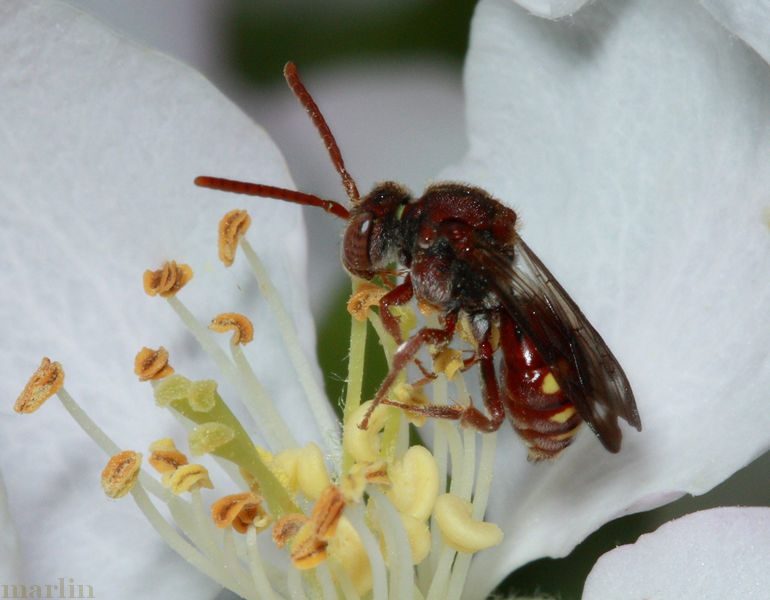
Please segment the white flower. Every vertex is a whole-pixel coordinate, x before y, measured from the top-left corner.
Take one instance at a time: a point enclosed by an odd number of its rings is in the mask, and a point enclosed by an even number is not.
[[[443,171],[443,177],[472,181],[511,203],[523,218],[521,234],[578,303],[624,366],[635,392],[643,426],[640,435],[628,429],[620,455],[609,455],[588,435],[584,435],[554,464],[533,466],[508,457],[520,452],[513,437],[501,436],[496,483],[487,516],[508,532],[502,546],[478,556],[469,579],[470,598],[481,598],[512,569],[540,556],[564,556],[587,534],[611,518],[660,505],[684,493],[702,494],[769,448],[770,414],[764,410],[770,387],[767,310],[770,299],[768,207],[770,199],[770,68],[767,63],[770,20],[751,20],[750,48],[724,28],[743,21],[732,3],[704,3],[723,18],[721,24],[694,2],[596,2],[559,21],[542,20],[507,0],[483,0],[476,10],[465,75],[471,151],[459,167]],[[767,12],[768,2],[758,2],[755,10]]]
[[[695,4],[635,2],[587,5],[567,21],[544,22],[505,0],[483,1],[476,14],[466,76],[471,149],[466,160],[443,175],[483,186],[521,212],[524,236],[583,308],[619,357],[634,385],[645,430],[627,432],[620,455],[609,456],[586,431],[556,464],[528,465],[523,448],[509,431],[502,436],[488,518],[505,530],[503,545],[477,556],[463,597],[482,598],[512,569],[539,556],[565,554],[597,526],[621,514],[655,506],[685,492],[702,493],[767,449],[770,414],[761,410],[770,381],[765,315],[768,297],[767,230],[770,80],[767,63]],[[215,373],[171,322],[140,293],[139,274],[165,257],[206,266],[223,206],[247,204],[192,188],[192,179],[201,172],[292,186],[276,148],[201,78],[101,30],[88,18],[56,4],[10,2],[0,8],[1,91],[0,178],[6,213],[0,227],[5,244],[2,286],[4,392],[12,399],[41,355],[50,354],[66,364],[69,388],[89,406],[89,413],[120,443],[133,446],[180,430],[147,412],[146,390],[126,370],[140,344],[165,344],[189,373]],[[0,581],[54,582],[63,575],[115,597],[146,596],[148,580],[154,597],[213,597],[218,587],[168,552],[128,502],[105,503],[95,478],[104,464],[58,407],[51,406],[34,418],[4,417],[2,473],[9,504],[0,503],[6,527],[0,538]],[[304,240],[297,209],[280,203],[249,201],[260,251],[310,351],[314,342],[303,281]],[[261,351],[253,356],[278,407],[302,441],[329,442],[282,366],[288,362],[277,333],[259,331]],[[235,312],[245,304],[253,315],[253,283],[237,265],[231,270],[199,269],[206,282],[189,300],[202,320],[220,312],[224,288]],[[767,58],[767,36],[755,22],[726,4],[703,3],[733,31],[748,22],[746,41]],[[580,7],[574,3],[555,3],[554,17]]]
[[[764,598],[770,586],[770,572],[767,567],[770,556],[770,509],[766,507],[737,508],[729,507],[697,512],[665,524],[653,533],[641,536],[635,544],[622,546],[602,556],[587,579],[583,596],[583,600],[626,599],[652,597],[663,600],[745,598]]]
[[[9,2],[0,7],[0,37],[2,41],[0,165],[3,206],[2,333],[3,396],[11,400],[44,354],[65,364],[69,389],[118,443],[132,448],[181,431],[154,410],[146,387],[130,372],[134,354],[143,346],[167,346],[175,360],[200,377],[218,373],[172,316],[141,292],[142,271],[170,258],[196,265],[199,283],[187,304],[203,321],[224,310],[249,312],[256,322],[270,320],[266,306],[253,303],[254,281],[244,263],[215,270],[217,222],[235,199],[195,188],[192,180],[204,171],[246,178],[258,172],[259,180],[282,186],[293,185],[280,154],[268,137],[198,74],[112,34],[85,15],[57,2]],[[0,569],[12,570],[2,582],[55,583],[60,576],[92,585],[99,595],[140,597],[150,580],[156,597],[215,596],[218,586],[169,551],[129,502],[106,503],[97,480],[105,460],[60,407],[50,404],[32,419],[12,417],[7,402],[2,423],[3,454],[1,466],[12,524],[3,529],[4,538],[16,533],[15,551],[7,541]],[[286,300],[309,354],[314,348],[314,328],[309,315],[304,269],[306,242],[299,209],[285,203],[248,203],[252,216],[259,224],[259,251]],[[270,388],[279,410],[304,433],[306,441],[322,439],[297,383],[285,377],[286,356],[278,331],[260,331],[262,380]],[[220,303],[220,289],[228,289],[227,307]]]

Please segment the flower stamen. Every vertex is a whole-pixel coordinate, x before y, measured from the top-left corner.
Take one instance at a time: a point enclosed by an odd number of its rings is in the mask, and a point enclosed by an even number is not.
[[[387,293],[386,289],[369,282],[362,282],[357,285],[356,291],[351,296],[347,304],[347,310],[350,315],[358,321],[365,321],[367,317],[370,308],[379,306],[380,299]]]
[[[51,361],[47,358],[43,358],[40,365],[30,379],[14,404],[14,410],[18,413],[30,414],[39,409],[45,401],[60,390],[64,381],[64,372],[60,363]]]
[[[157,350],[153,350],[147,347],[143,347],[137,354],[135,358],[134,369],[134,373],[138,376],[140,381],[156,380],[164,378],[174,373],[174,369],[168,364],[169,354],[167,350],[161,346]]]
[[[173,471],[184,465],[188,465],[188,459],[184,454],[177,449],[173,441],[169,438],[164,438],[152,443],[149,448],[151,454],[147,462],[160,473],[165,473]]]
[[[238,313],[223,313],[212,319],[209,329],[221,333],[232,331],[233,335],[231,341],[231,345],[244,345],[252,341],[254,330],[253,325],[249,319],[243,315]]]
[[[265,529],[269,524],[271,519],[262,506],[263,498],[252,492],[236,494],[223,497],[211,506],[212,517],[218,528],[223,529],[230,527],[240,533],[246,533],[248,526],[253,525],[259,530]]]
[[[294,514],[285,516],[277,522],[273,529],[273,539],[278,547],[283,548],[291,539],[291,549],[290,558],[294,566],[299,569],[304,570],[315,567],[326,560],[329,541],[334,537],[346,505],[346,499],[341,490],[335,485],[328,485],[324,490],[314,508],[312,514],[309,518],[302,514]]]
[[[440,496],[436,499],[435,517],[445,543],[456,551],[464,553],[473,553],[486,548],[497,545],[502,542],[503,534],[499,527],[495,524],[472,519],[472,506],[470,502],[455,495],[447,493]]]
[[[102,473],[101,480],[102,486],[107,496],[114,499],[120,498],[126,495],[133,487],[136,483],[139,475],[141,464],[141,455],[131,450],[126,450],[110,458],[107,465]]]
[[[218,251],[219,257],[225,266],[230,267],[234,261],[239,239],[246,233],[251,224],[251,220],[247,211],[237,209],[229,212],[220,220],[218,234]]]
[[[185,264],[177,265],[176,261],[164,262],[164,265],[157,271],[145,270],[143,277],[143,283],[145,292],[151,296],[159,295],[166,298],[173,296],[193,278],[193,272],[189,265]]]
[[[175,470],[164,474],[162,479],[164,484],[176,495],[203,488],[213,489],[214,487],[209,477],[208,470],[203,466],[199,464],[188,464],[181,466]]]

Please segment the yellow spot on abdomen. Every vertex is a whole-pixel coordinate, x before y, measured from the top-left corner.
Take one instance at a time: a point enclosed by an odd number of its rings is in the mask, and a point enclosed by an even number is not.
[[[560,424],[565,422],[575,414],[576,410],[571,404],[563,409],[559,412],[549,417],[549,421]]]
[[[549,395],[557,393],[560,391],[560,387],[554,376],[549,372],[544,378],[541,387],[542,392]]]
[[[569,439],[574,436],[577,432],[579,428],[575,427],[567,432],[556,436],[551,436],[551,439],[557,441],[563,441]]]

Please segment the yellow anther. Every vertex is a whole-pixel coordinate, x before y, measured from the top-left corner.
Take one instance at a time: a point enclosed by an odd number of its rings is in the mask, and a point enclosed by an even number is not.
[[[372,463],[362,469],[363,476],[367,483],[382,485],[390,485],[391,481],[388,472],[388,465],[385,460],[381,460],[374,463]]]
[[[323,491],[315,505],[310,519],[315,523],[317,536],[322,540],[327,541],[331,539],[334,535],[340,519],[346,505],[346,501],[344,495],[339,487],[330,484]]]
[[[214,451],[233,440],[235,436],[234,432],[229,426],[216,422],[210,422],[195,426],[188,436],[188,444],[193,455],[197,456]]]
[[[321,450],[316,444],[311,442],[302,448],[289,448],[278,453],[274,456],[265,450],[257,448],[262,460],[279,480],[282,486],[293,494],[301,491],[306,499],[313,501],[318,500],[324,488],[330,484],[328,473]]]
[[[231,340],[231,344],[236,345],[240,344],[244,345],[252,341],[254,330],[253,325],[249,319],[243,315],[238,313],[223,313],[212,319],[209,329],[221,333],[232,331],[233,333]]]
[[[477,342],[472,332],[472,329],[468,315],[465,312],[461,313],[456,326],[456,333],[458,337],[475,349],[477,346]]]
[[[280,481],[281,485],[295,495],[299,488],[297,477],[297,469],[300,458],[303,452],[302,448],[293,447],[279,452],[269,461],[263,460]],[[259,457],[263,458],[261,452]]]
[[[425,520],[430,516],[437,498],[439,482],[438,466],[432,454],[424,446],[411,446],[403,456],[393,461],[387,471],[392,484],[386,493],[400,513],[408,514],[419,520]]]
[[[186,264],[177,265],[176,261],[166,262],[158,271],[145,270],[143,277],[143,283],[145,292],[151,296],[159,295],[163,297],[167,297],[175,295],[184,285],[189,282],[193,275],[192,269]]]
[[[154,396],[157,405],[163,407],[167,406],[175,402],[184,401],[189,397],[191,382],[189,379],[179,374],[174,374],[163,379],[157,383],[154,388]]]
[[[141,454],[128,450],[111,457],[101,476],[101,483],[106,495],[111,498],[115,499],[125,496],[132,488],[138,479],[141,463]]]
[[[548,372],[546,376],[544,377],[542,382],[541,389],[544,394],[554,394],[558,393],[561,389],[558,383],[552,373]]]
[[[277,521],[273,527],[272,536],[274,542],[280,550],[284,548],[291,538],[298,534],[301,529],[305,524],[310,523],[310,518],[302,514],[293,513],[284,516]]]
[[[294,566],[299,569],[307,569],[315,567],[326,559],[327,555],[326,551],[329,540],[335,536],[345,505],[345,499],[338,486],[328,485],[314,507],[312,515],[309,519],[305,516],[300,514],[290,514],[280,519],[273,528],[273,539],[280,549],[290,540],[291,549],[290,558]]]
[[[453,494],[443,494],[436,499],[434,514],[445,543],[452,548],[463,553],[472,553],[501,543],[503,534],[499,527],[492,523],[472,519],[472,505],[467,501]]]
[[[413,564],[418,564],[427,557],[430,551],[431,542],[430,531],[426,521],[414,518],[410,515],[399,512],[398,514],[400,518],[410,546]],[[388,557],[386,539],[378,512],[374,508],[375,503],[370,502],[367,506],[366,516],[369,527],[378,533],[380,547],[384,558],[388,567],[392,566],[388,561]]]
[[[369,463],[356,463],[351,468],[347,475],[340,480],[340,486],[347,499],[352,502],[360,502],[366,489],[367,482],[361,467]]]
[[[414,311],[411,307],[407,305],[401,306],[390,306],[389,309],[391,313],[398,321],[401,334],[404,339],[408,338],[410,333],[417,325],[417,317]]]
[[[354,318],[359,321],[364,321],[367,317],[369,309],[374,306],[378,306],[381,298],[387,293],[387,289],[368,282],[363,282],[358,285],[356,290],[351,296],[347,304],[348,313]]]
[[[187,464],[181,466],[175,470],[165,473],[163,477],[163,483],[175,494],[177,494],[202,488],[206,488],[213,489],[213,485],[209,477],[208,471],[204,466],[197,464]]]
[[[149,464],[157,471],[161,473],[173,472],[181,466],[188,464],[187,457],[175,447],[174,441],[169,438],[164,438],[152,443],[149,448],[151,454],[148,460]]]
[[[327,552],[328,542],[319,538],[317,534],[315,525],[312,521],[308,521],[299,530],[290,544],[290,559],[295,567],[301,570],[313,568],[326,560],[327,556]]]
[[[250,525],[254,525],[259,530],[266,528],[269,524],[271,518],[266,513],[262,505],[263,497],[250,492],[227,496],[220,499],[211,506],[212,517],[217,527],[223,529],[230,526],[240,533],[245,533]]]
[[[28,381],[24,389],[14,404],[14,410],[18,413],[33,413],[49,398],[58,391],[62,387],[64,380],[64,372],[60,363],[56,362],[52,362],[47,358],[43,358],[39,367]]]
[[[474,349],[478,349],[478,343],[473,332],[473,328],[469,317],[466,313],[462,313],[458,321],[456,329],[457,335]],[[497,323],[491,322],[491,331],[489,337],[489,341],[493,351],[498,350],[500,339],[500,331]]]
[[[387,414],[387,406],[379,405],[373,412],[369,420],[367,429],[363,430],[358,427],[373,401],[367,401],[359,406],[350,417],[343,430],[343,448],[352,457],[355,462],[374,462],[379,460],[380,440],[380,433],[385,425]]]
[[[227,213],[221,220],[219,224],[218,237],[218,252],[220,260],[228,267],[233,263],[237,247],[238,241],[247,231],[251,223],[250,217],[246,211],[237,209]]]
[[[205,413],[210,411],[215,406],[217,397],[217,383],[213,380],[198,380],[190,383],[188,390],[188,401],[190,408],[197,412],[201,412]]]
[[[169,352],[162,346],[157,350],[153,350],[147,347],[143,347],[137,354],[135,358],[134,371],[141,381],[156,380],[164,378],[172,374],[175,370],[168,364]]]
[[[360,502],[362,498],[367,485],[370,483],[384,485],[389,485],[388,469],[386,460],[382,460],[372,463],[355,463],[351,468],[348,473],[340,482],[340,486],[346,498],[350,502]]]
[[[431,544],[431,539],[429,527],[425,521],[416,518],[408,514],[399,513],[410,545],[413,564],[419,564],[429,555]]]
[[[161,438],[149,444],[149,449],[151,452],[162,451],[176,451],[177,449],[174,442],[172,438]]]
[[[296,472],[298,488],[306,498],[312,501],[318,500],[324,490],[330,483],[328,473],[322,452],[316,444],[311,442],[306,445],[301,451],[296,466]]]
[[[449,381],[452,381],[456,375],[460,372],[464,365],[462,354],[459,350],[447,347],[433,357],[433,370],[437,373],[443,373]]]
[[[344,516],[339,521],[335,535],[329,543],[327,551],[330,559],[334,560],[347,571],[358,594],[363,596],[372,589],[373,584],[371,567],[367,553],[356,530]]]
[[[402,382],[393,386],[392,393],[396,400],[401,403],[417,407],[424,406],[430,404],[430,400],[424,393],[421,387],[415,387],[410,384]],[[404,414],[407,421],[418,427],[424,425],[427,420],[427,415],[405,409]]]

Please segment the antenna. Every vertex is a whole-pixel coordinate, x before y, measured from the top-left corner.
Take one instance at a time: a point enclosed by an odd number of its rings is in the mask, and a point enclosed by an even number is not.
[[[320,198],[314,195],[277,187],[209,176],[197,176],[194,182],[198,186],[222,191],[282,200],[303,205],[319,207],[328,213],[347,220],[350,216],[349,210],[338,202]],[[284,66],[284,75],[290,88],[310,117],[322,139],[332,162],[340,176],[348,197],[353,206],[359,203],[360,197],[354,180],[345,167],[341,152],[333,135],[320,110],[300,79],[295,66],[291,61]]]

